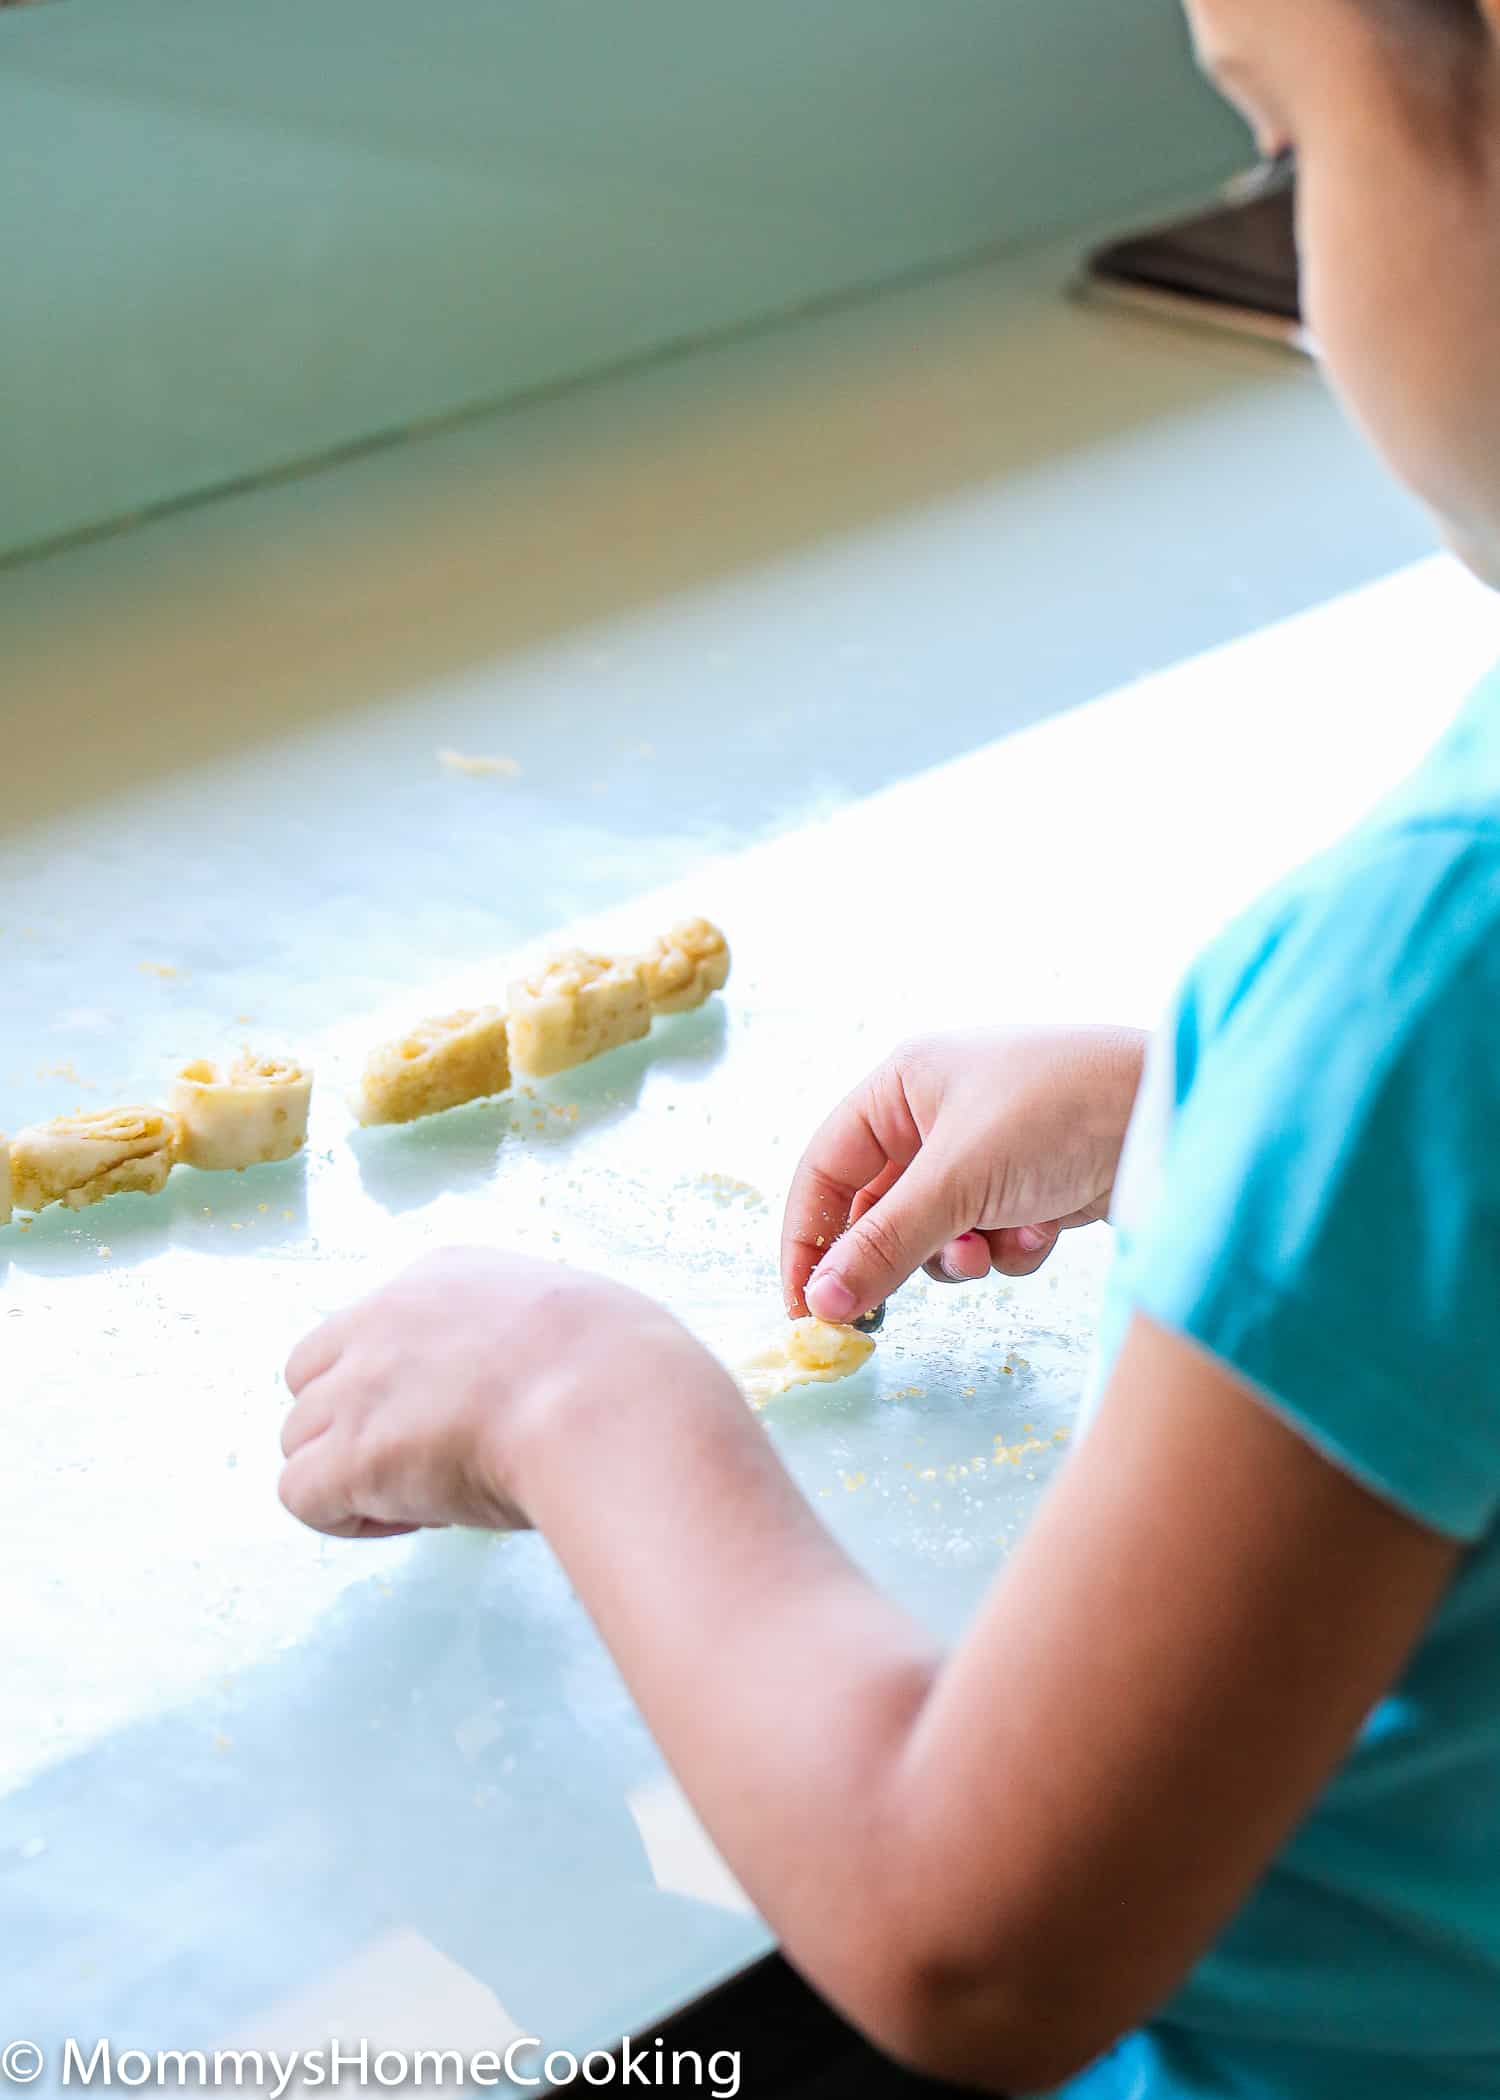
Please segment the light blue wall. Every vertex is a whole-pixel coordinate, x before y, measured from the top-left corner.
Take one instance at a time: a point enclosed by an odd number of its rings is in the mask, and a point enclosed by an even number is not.
[[[0,553],[516,392],[1006,241],[1145,200],[1223,171],[1244,148],[1238,129],[1192,74],[1175,0],[253,0],[63,0],[0,15]]]

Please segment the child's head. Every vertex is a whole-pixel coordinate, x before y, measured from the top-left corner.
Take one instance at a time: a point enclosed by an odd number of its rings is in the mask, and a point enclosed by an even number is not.
[[[1454,547],[1491,583],[1500,584],[1500,0],[1187,0],[1202,62],[1254,127],[1265,152],[1297,152],[1300,231],[1308,319],[1335,385],[1398,474],[1435,511]]]

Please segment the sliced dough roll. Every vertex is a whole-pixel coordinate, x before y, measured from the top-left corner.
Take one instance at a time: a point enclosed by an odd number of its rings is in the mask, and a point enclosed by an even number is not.
[[[708,920],[698,917],[676,925],[641,958],[652,1009],[660,1015],[695,1009],[726,984],[730,968],[730,953],[723,933]]]
[[[514,1070],[529,1077],[543,1077],[568,1069],[649,1034],[653,1012],[640,960],[598,956],[575,950],[566,952],[510,988],[509,1052]]]
[[[305,1145],[313,1078],[311,1071],[292,1058],[256,1058],[246,1052],[225,1070],[208,1060],[198,1060],[183,1067],[174,1080],[169,1099],[178,1123],[178,1159],[202,1170],[237,1170],[290,1158]]]
[[[174,1116],[150,1107],[135,1107],[74,1113],[18,1132],[9,1152],[14,1207],[34,1212],[58,1202],[76,1210],[120,1192],[158,1193],[165,1187],[175,1156],[176,1123]]]
[[[506,1015],[496,1006],[460,1011],[421,1022],[404,1037],[378,1048],[368,1060],[356,1109],[362,1123],[369,1125],[402,1123],[505,1091],[511,1082]]]

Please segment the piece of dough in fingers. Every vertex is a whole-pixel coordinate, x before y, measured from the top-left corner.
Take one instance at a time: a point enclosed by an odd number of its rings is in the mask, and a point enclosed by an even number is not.
[[[876,1345],[871,1337],[852,1327],[832,1324],[810,1315],[788,1324],[766,1348],[747,1361],[742,1367],[738,1379],[747,1400],[758,1407],[796,1387],[807,1384],[834,1383],[852,1375],[869,1359]]]

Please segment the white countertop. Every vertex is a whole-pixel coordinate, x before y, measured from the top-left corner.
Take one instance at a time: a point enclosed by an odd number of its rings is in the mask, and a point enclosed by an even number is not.
[[[367,2033],[389,2045],[484,2047],[518,2029],[573,2047],[646,2024],[756,1955],[767,1939],[697,1831],[543,1543],[445,1536],[353,1547],[301,1534],[274,1502],[281,1360],[307,1322],[427,1245],[487,1237],[604,1265],[659,1292],[730,1355],[772,1320],[775,1207],[802,1139],[835,1092],[912,1026],[1064,1015],[1152,1019],[1191,949],[1253,890],[1334,832],[1411,763],[1497,648],[1492,603],[1442,561],[1067,713],[1072,703],[1399,558],[1418,528],[1375,488],[1298,366],[1053,305],[1018,280],[953,282],[898,312],[837,317],[725,378],[687,369],[626,405],[581,398],[421,460],[393,455],[0,577],[13,825],[0,846],[0,1121],[157,1091],[172,1061],[251,1037],[308,1051],[324,1074],[307,1161],[232,1179],[179,1173],[168,1192],[0,1233],[0,1363],[13,1441],[0,1504],[10,1716],[0,1787],[0,1904],[17,2029],[50,2047],[69,2032],[152,2048]],[[1043,1278],[1005,1293],[904,1293],[870,1373],[767,1417],[788,1464],[855,1553],[937,1627],[957,1628],[1066,1447],[1108,1236],[1079,1234]],[[685,906],[721,917],[738,955],[728,999],[529,1102],[353,1138],[337,1084],[386,1024],[504,984],[509,956],[566,928],[638,940]],[[435,763],[440,744],[519,758],[520,780],[454,778]],[[945,876],[984,872],[977,908],[954,909]]]

